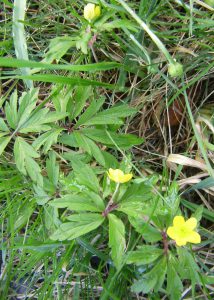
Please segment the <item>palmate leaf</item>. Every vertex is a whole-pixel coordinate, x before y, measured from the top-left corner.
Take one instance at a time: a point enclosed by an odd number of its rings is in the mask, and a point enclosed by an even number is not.
[[[142,144],[144,140],[143,139],[131,134],[118,134],[112,131],[107,131],[103,129],[88,128],[84,128],[80,130],[81,132],[82,133],[91,139],[97,142],[99,142],[110,147],[115,147],[115,143],[119,148],[125,149],[128,149],[135,145],[137,145]]]
[[[62,144],[68,145],[72,147],[78,147],[82,149],[87,152],[90,156],[93,156],[98,163],[103,166],[107,169],[111,167],[115,167],[119,165],[116,159],[113,155],[108,152],[102,150],[97,146],[95,142],[77,130],[78,131],[75,131],[69,135],[63,135],[63,136],[59,138],[59,142],[64,143]],[[69,157],[71,153],[70,154],[69,152],[64,155],[66,159],[70,159],[67,157]]]
[[[167,268],[167,292],[171,300],[177,300],[181,299],[181,295],[183,290],[183,285],[181,280],[177,272],[176,267],[177,267],[173,256],[172,256],[170,252]]]
[[[50,43],[48,52],[45,55],[45,57],[43,61],[46,62],[50,63],[54,61],[54,60],[59,61],[67,52],[71,47],[75,47],[76,43],[76,38],[74,37],[64,36],[62,37],[57,37],[51,40]]]
[[[21,96],[18,101],[17,91],[16,91],[11,95],[10,100],[10,101],[6,103],[5,108],[6,119],[10,127],[13,129],[19,128],[27,121],[36,105],[36,104],[38,97],[38,89],[33,88],[27,92],[22,93],[22,96]],[[19,108],[18,106],[19,103]]]
[[[49,124],[60,120],[65,118],[69,113],[57,112],[50,112],[48,108],[41,109],[34,113],[34,109],[36,105],[38,97],[38,89],[33,88],[26,93],[22,93],[22,96],[18,99],[16,90],[10,97],[10,101],[6,103],[5,108],[6,119],[8,124],[12,129],[16,130],[21,133],[35,132],[39,132],[51,130],[52,127]],[[4,131],[10,131],[3,119],[1,119],[0,124],[0,129]]]
[[[26,143],[24,139],[20,137],[17,137],[14,146],[14,153],[16,165],[19,171],[25,175],[29,175],[34,182],[41,186],[43,185],[43,178],[41,174],[41,170],[39,166],[33,158],[39,158],[39,154],[35,151],[33,147],[27,143]]]
[[[0,131],[6,132],[10,132],[10,131],[7,125],[3,119],[1,117],[0,119]]]
[[[101,209],[95,205],[97,204],[92,201],[93,199],[88,198],[83,195],[77,195],[72,194],[64,196],[62,198],[58,198],[53,200],[49,202],[50,205],[57,208],[67,208],[74,211],[85,211],[98,212],[102,212],[102,209]]]
[[[113,214],[108,214],[109,224],[109,245],[111,249],[111,256],[116,268],[118,269],[122,266],[123,258],[125,251],[126,244],[125,241],[125,227],[122,221]]]
[[[59,134],[61,133],[63,129],[59,128],[53,128],[53,129],[49,131],[44,133],[37,138],[33,143],[32,145],[36,151],[37,150],[39,150],[43,145],[43,152],[46,154],[50,149],[53,144],[57,143]]]
[[[64,113],[69,110],[67,108],[69,102],[72,98],[72,95],[74,88],[70,86],[57,84],[55,85],[53,85],[52,88],[51,95],[52,95],[51,99],[55,108],[57,112],[62,112]]]
[[[37,132],[46,131],[51,129],[51,127],[49,124],[60,120],[65,118],[68,114],[69,113],[53,112],[49,112],[49,110],[47,109],[42,109],[35,114],[30,117],[27,122],[23,124],[24,125],[20,128],[19,132],[23,133],[32,132]]]
[[[193,287],[198,283],[199,285],[201,281],[200,278],[200,270],[194,258],[190,252],[186,249],[183,247],[181,247],[177,249],[180,263],[181,267],[179,270],[180,276],[181,274],[182,279],[190,279]]]
[[[101,25],[103,26],[95,26],[99,28],[99,32],[100,30],[103,31],[111,31],[116,28],[124,28],[128,29],[132,31],[138,32],[138,29],[136,28],[136,24],[133,23],[127,20],[115,20],[111,22],[107,22],[103,24]]]
[[[77,142],[79,147],[83,149],[97,160],[100,164],[101,165],[105,166],[106,165],[104,156],[103,155],[103,151],[101,151],[99,147],[90,139],[82,134],[78,131],[76,131],[72,133]]]
[[[71,240],[81,236],[95,229],[101,225],[104,221],[105,219],[101,214],[93,213],[84,213],[80,214],[76,214],[71,216],[67,218],[69,222],[61,224],[59,227],[50,237],[53,240],[57,240],[61,241],[66,240]]]
[[[146,294],[153,290],[157,293],[162,286],[166,275],[167,267],[166,257],[164,255],[147,274],[143,274],[143,275],[141,279],[135,282],[132,286],[132,291],[136,293],[138,293],[142,292]]]
[[[6,102],[5,109],[6,119],[8,123],[11,128],[15,129],[18,123],[17,103],[18,99],[17,92],[16,89],[10,97],[10,102]]]
[[[84,122],[84,125],[88,125],[111,124],[119,124],[119,125],[123,124],[123,121],[120,119],[127,117],[136,113],[136,109],[132,108],[128,105],[124,104],[126,105],[119,105],[119,106],[108,109],[105,110],[98,113],[93,117]]]
[[[75,158],[70,158],[72,167],[74,171],[76,179],[77,180],[79,184],[85,185],[87,187],[91,190],[98,194],[99,192],[100,187],[99,186],[99,182],[93,170],[90,166],[85,164],[79,160]]]
[[[96,142],[101,143],[109,147],[114,148],[115,148],[115,143],[119,148],[124,149],[128,149],[135,145],[139,145],[143,143],[144,140],[132,134],[119,134],[115,132],[111,131],[107,131],[103,129],[88,128],[84,128],[78,131],[80,133],[85,136]],[[70,145],[72,147],[78,147],[77,141],[74,138],[72,134],[68,135],[69,134],[65,134],[60,138],[60,142],[66,145]]]
[[[129,221],[136,231],[142,235],[143,239],[144,239],[148,242],[152,242],[150,243],[156,242],[162,240],[162,236],[160,232],[153,226],[148,223],[144,220],[143,221],[143,217],[139,217],[139,215],[136,217],[130,216],[129,214]]]
[[[152,186],[153,185],[147,184],[144,182],[140,182],[138,183],[134,182],[127,188],[126,192],[125,192],[120,200],[121,203],[134,202],[145,202],[151,200],[153,197],[154,199],[154,194]]]
[[[59,165],[56,160],[56,156],[55,152],[51,151],[50,151],[49,155],[49,159],[46,160],[46,166],[48,177],[50,181],[56,189],[58,183],[59,177]]]
[[[155,261],[156,259],[162,255],[163,255],[163,250],[155,247],[153,246],[146,245],[142,246],[139,246],[137,250],[135,251],[131,251],[127,253],[127,264],[131,264],[133,263],[137,265],[145,265]]]
[[[178,184],[175,182],[173,182],[170,186],[167,192],[164,196],[164,201],[165,203],[171,211],[176,212],[178,208],[180,203],[180,199],[178,191],[179,189]]]
[[[8,137],[0,137],[0,155],[1,155],[6,147],[10,141],[11,140],[11,136],[6,136]]]
[[[73,97],[70,100],[68,104],[68,111],[72,112],[71,113],[70,119],[73,119],[80,115],[81,112],[85,106],[85,104],[89,97],[93,94],[91,86],[85,87],[81,86],[77,86],[74,93]]]
[[[81,125],[85,124],[88,121],[98,112],[104,103],[105,101],[105,97],[101,97],[98,99],[94,99],[89,106],[85,111],[79,118],[75,126],[73,127],[77,128]]]

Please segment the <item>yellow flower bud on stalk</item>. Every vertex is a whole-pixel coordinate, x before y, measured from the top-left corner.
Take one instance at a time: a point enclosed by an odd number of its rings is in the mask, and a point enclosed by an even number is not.
[[[90,22],[94,19],[100,16],[101,12],[100,6],[96,6],[96,5],[92,3],[88,3],[84,8],[84,18]]]

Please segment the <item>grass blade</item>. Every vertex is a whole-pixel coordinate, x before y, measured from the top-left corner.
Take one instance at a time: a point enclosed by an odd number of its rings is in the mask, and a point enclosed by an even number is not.
[[[20,59],[28,60],[28,56],[27,45],[25,35],[24,25],[23,22],[25,18],[26,4],[26,0],[14,0],[13,17],[13,29],[12,29],[14,44],[16,56],[19,60]],[[21,68],[21,74],[26,75],[30,74],[30,69],[25,67],[26,68]],[[26,85],[29,89],[33,87],[33,82],[30,80],[24,80],[24,81]]]

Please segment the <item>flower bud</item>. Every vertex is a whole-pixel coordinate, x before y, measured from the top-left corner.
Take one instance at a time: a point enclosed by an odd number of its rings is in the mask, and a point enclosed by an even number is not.
[[[84,7],[84,18],[90,22],[94,19],[100,16],[101,12],[100,6],[95,6],[95,4],[89,3]]]
[[[181,64],[177,62],[173,62],[175,63],[171,63],[168,67],[168,74],[169,72],[170,76],[175,77],[180,77],[183,73],[183,68],[182,64]]]

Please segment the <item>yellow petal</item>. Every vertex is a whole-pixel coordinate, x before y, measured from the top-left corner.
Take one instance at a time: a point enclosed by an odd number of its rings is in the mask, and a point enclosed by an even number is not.
[[[129,181],[129,179],[130,181],[133,175],[131,173],[129,174],[125,174],[122,176],[120,176],[119,181],[120,179],[120,183],[124,183]]]
[[[177,236],[176,231],[174,227],[170,226],[167,230],[167,234],[170,238],[175,240]]]
[[[197,244],[201,242],[201,238],[199,234],[197,232],[193,231],[192,231],[190,235],[188,237],[188,242],[192,243]]]
[[[95,9],[94,13],[95,11],[95,17],[99,17],[101,13],[101,9],[100,6],[96,6]]]
[[[197,224],[197,219],[193,217],[189,219],[185,222],[185,227],[189,229],[190,230],[194,230],[196,228]]]
[[[124,174],[124,172],[119,169],[115,169],[115,170],[111,168],[110,168],[108,172],[107,173],[110,179],[116,182],[117,183],[124,183],[128,181],[132,178],[132,174]]]
[[[177,216],[175,217],[174,217],[173,221],[173,225],[176,227],[180,227],[184,225],[185,224],[185,220],[184,220],[183,216]]]
[[[108,175],[110,179],[118,183],[120,182],[120,178],[125,175],[124,174],[120,169],[115,169],[115,170],[111,168],[110,168],[108,172]]]
[[[84,7],[84,17],[86,20],[91,21],[95,16],[95,4],[89,3]]]
[[[176,245],[178,246],[182,246],[186,245],[187,242],[186,239],[176,239]]]

